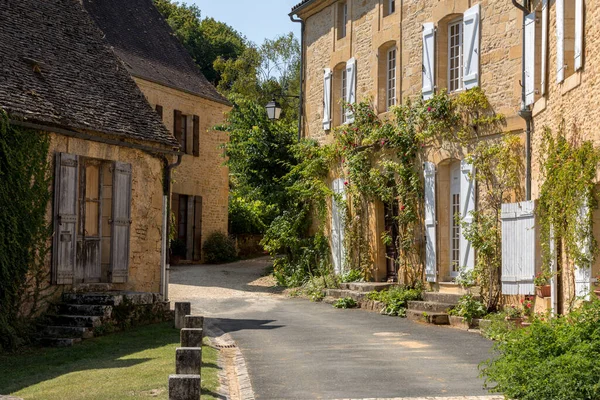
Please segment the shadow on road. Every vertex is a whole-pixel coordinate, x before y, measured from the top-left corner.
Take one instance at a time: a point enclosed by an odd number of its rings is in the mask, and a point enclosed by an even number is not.
[[[221,329],[223,332],[227,333],[245,330],[272,330],[284,327],[286,325],[267,325],[277,321],[275,320],[242,319],[218,318],[206,318],[207,322],[213,324]]]

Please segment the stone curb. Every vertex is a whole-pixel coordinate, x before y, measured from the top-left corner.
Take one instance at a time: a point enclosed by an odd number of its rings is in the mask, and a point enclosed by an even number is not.
[[[209,340],[213,346],[221,349],[226,348],[234,351],[234,365],[237,382],[229,382],[225,369],[224,360],[222,360],[222,352],[220,352],[218,362],[221,369],[219,373],[220,386],[219,393],[226,399],[230,400],[230,386],[236,383],[239,389],[240,400],[255,400],[255,397],[251,382],[243,355],[230,334],[224,332],[217,326],[212,323],[204,321]]]
[[[395,398],[376,398],[354,399],[347,398],[339,399],[335,400],[505,400],[504,396],[494,395],[496,396],[462,396],[440,397],[412,397],[408,398],[404,397],[400,398],[399,397]]]

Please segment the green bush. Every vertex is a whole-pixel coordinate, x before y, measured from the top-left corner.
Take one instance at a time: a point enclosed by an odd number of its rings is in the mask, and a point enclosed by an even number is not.
[[[357,269],[351,269],[341,275],[340,278],[340,282],[344,283],[355,282],[360,282],[364,281],[364,279],[363,272]]]
[[[183,240],[177,239],[173,239],[175,240],[171,240],[170,245],[171,256],[182,257],[186,257],[187,252],[187,248],[186,244]]]
[[[519,328],[513,323],[505,321],[507,316],[508,316],[506,312],[499,312],[486,315],[485,319],[490,321],[489,324],[485,324],[480,326],[481,332],[483,336],[489,339],[497,341],[504,340],[506,336],[509,332]]]
[[[481,373],[486,380],[486,384],[493,392],[500,392],[509,398],[524,400],[594,400],[600,398],[600,316],[600,301],[594,300],[568,315],[555,318],[536,318],[529,328],[508,330],[501,341],[496,344],[495,349],[498,356],[483,363]]]
[[[466,319],[470,323],[474,319],[480,318],[486,315],[487,311],[485,306],[482,302],[478,300],[471,294],[466,294],[460,298],[456,307],[450,310],[449,313],[451,315],[462,317]]]
[[[421,300],[422,296],[422,288],[410,288],[402,286],[395,286],[390,289],[378,292],[374,291],[367,294],[368,299],[382,302],[385,306],[380,313],[387,315],[405,317],[406,315],[406,309],[409,301]]]
[[[231,262],[237,260],[237,254],[235,244],[232,239],[222,232],[212,232],[204,243],[202,248],[204,253],[205,259],[207,263],[222,263]]]
[[[345,297],[337,300],[333,303],[333,307],[337,308],[341,308],[345,309],[350,308],[355,308],[357,305],[356,301],[353,298],[349,297]]]

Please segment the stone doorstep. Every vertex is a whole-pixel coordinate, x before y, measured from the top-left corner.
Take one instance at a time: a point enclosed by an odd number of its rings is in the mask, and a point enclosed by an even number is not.
[[[340,284],[340,288],[343,289],[366,293],[374,291],[381,291],[386,290],[393,286],[397,286],[397,283],[377,282],[352,282],[348,283],[344,283]]]
[[[463,330],[470,330],[479,329],[481,319],[473,319],[470,324],[468,323],[464,317],[450,315],[449,318],[449,322],[452,327],[457,328]]]
[[[111,292],[100,292],[78,293],[67,292],[63,294],[62,299],[64,303],[82,305],[104,305],[117,306],[124,302],[128,302],[135,305],[147,304],[148,305],[163,301],[162,296],[157,293],[136,292],[120,291],[115,291]]]
[[[62,315],[70,315],[93,316],[97,316],[105,318],[109,318],[112,316],[113,306],[105,305],[78,304],[67,304],[63,303],[58,305],[58,313]]]
[[[50,338],[81,338],[86,339],[94,337],[94,333],[91,328],[83,327],[54,326],[44,326],[43,329],[43,336]]]
[[[413,321],[422,322],[438,325],[449,325],[449,318],[448,314],[444,313],[439,313],[411,310],[409,308],[406,312],[408,319]]]
[[[457,304],[462,295],[460,294],[451,293],[429,292],[423,292],[423,301],[432,302],[442,303]]]
[[[455,307],[457,305],[454,303],[445,303],[426,301],[409,301],[407,308],[412,310],[419,311],[445,313],[449,310]]]
[[[100,326],[102,323],[102,318],[98,316],[90,316],[68,315],[55,315],[50,317],[53,324],[52,326],[60,326],[79,327],[83,327],[92,328]]]

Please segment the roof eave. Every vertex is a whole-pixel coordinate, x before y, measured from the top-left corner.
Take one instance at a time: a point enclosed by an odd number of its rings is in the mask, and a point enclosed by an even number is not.
[[[292,8],[292,10],[289,14],[289,16],[292,16],[297,14],[307,7],[317,1],[315,0],[308,0],[308,1],[301,3]]]

